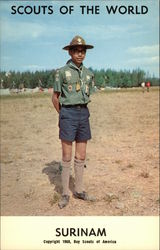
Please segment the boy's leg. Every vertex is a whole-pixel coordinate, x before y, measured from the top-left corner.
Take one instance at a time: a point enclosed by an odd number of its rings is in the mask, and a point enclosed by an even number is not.
[[[94,201],[96,200],[95,197],[90,196],[84,191],[83,186],[83,177],[84,169],[86,154],[87,141],[83,141],[85,142],[76,142],[75,155],[74,163],[75,177],[75,192],[74,194],[75,198],[81,199],[83,200]]]
[[[62,208],[66,206],[68,204],[69,200],[69,187],[70,169],[71,165],[72,151],[72,142],[62,141],[62,160],[61,164],[62,168],[61,178],[62,182],[62,188],[63,188],[61,201],[59,203],[59,207]]]
[[[74,162],[75,178],[75,191],[78,193],[82,193],[83,191],[83,178],[84,166],[85,162],[86,154],[87,141],[83,141],[85,142],[76,142],[75,147],[75,157]]]

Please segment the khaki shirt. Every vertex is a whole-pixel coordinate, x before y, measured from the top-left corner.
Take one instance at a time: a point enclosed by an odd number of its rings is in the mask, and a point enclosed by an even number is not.
[[[56,71],[55,79],[53,87],[54,88],[54,92],[60,92],[60,99],[59,97],[60,104],[69,105],[82,104],[86,104],[91,101],[90,100],[89,98],[90,94],[94,91],[94,76],[92,72],[83,66],[83,64],[82,64],[79,69],[72,61],[73,60],[69,60],[65,66],[61,68]]]

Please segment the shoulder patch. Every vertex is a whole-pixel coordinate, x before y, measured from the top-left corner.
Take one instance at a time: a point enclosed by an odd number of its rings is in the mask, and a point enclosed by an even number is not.
[[[55,76],[55,80],[58,81],[59,79],[59,70],[57,70]]]

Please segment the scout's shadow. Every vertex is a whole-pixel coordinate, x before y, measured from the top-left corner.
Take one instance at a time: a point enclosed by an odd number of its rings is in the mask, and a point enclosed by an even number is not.
[[[55,191],[61,194],[62,192],[61,177],[60,162],[54,161],[51,162],[46,164],[47,168],[46,166],[42,171],[42,173],[44,173],[49,176],[48,177],[50,182],[50,184],[51,184],[55,186]],[[73,194],[74,188],[74,179],[71,175],[70,178],[69,187]]]

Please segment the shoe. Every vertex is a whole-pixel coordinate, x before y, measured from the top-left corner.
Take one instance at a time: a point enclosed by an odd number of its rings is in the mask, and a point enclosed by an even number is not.
[[[59,203],[58,204],[59,208],[61,209],[67,206],[69,202],[69,195],[62,195],[62,197]]]
[[[74,195],[75,198],[84,200],[85,201],[96,201],[96,198],[92,196],[90,196],[84,191],[81,193],[79,193],[75,192]]]

